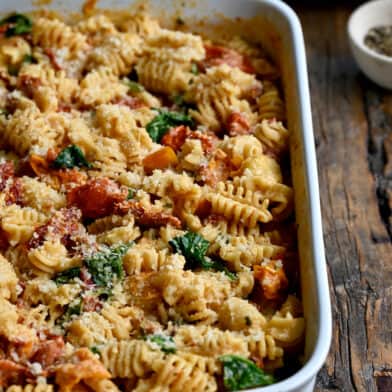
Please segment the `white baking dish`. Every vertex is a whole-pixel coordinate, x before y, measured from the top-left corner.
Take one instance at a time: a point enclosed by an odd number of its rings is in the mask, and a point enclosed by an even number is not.
[[[296,14],[283,2],[275,0],[201,0],[183,1],[157,0],[149,2],[153,12],[180,15],[187,17],[194,17],[215,23],[223,17],[227,18],[231,29],[261,41],[280,65],[283,73],[283,82],[288,112],[288,125],[291,132],[291,157],[298,229],[302,293],[306,322],[306,335],[304,365],[298,372],[289,378],[274,385],[255,389],[265,392],[288,392],[313,391],[316,374],[324,363],[329,349],[331,337],[331,311],[322,232],[317,171],[304,44],[302,30]],[[0,4],[0,12],[27,11],[38,8],[25,0],[3,0]],[[83,1],[79,0],[52,1],[45,7],[62,11],[80,11]],[[127,8],[136,1],[131,0],[99,1],[99,7],[114,8]],[[257,15],[261,16],[244,25],[234,18],[252,18]]]

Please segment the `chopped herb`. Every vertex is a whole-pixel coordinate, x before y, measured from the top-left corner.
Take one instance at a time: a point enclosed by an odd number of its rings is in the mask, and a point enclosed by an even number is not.
[[[6,116],[10,114],[8,110],[6,109],[0,109],[0,115],[2,115]]]
[[[132,242],[127,244],[124,244],[110,248],[102,252],[98,252],[91,257],[85,260],[88,270],[92,277],[92,279],[96,285],[108,288],[112,287],[115,280],[122,278],[124,273],[123,271],[122,258],[130,247],[132,246]]]
[[[156,334],[152,335],[148,335],[144,337],[145,340],[153,343],[157,344],[164,353],[175,353],[176,351],[176,345],[172,337],[161,334]]]
[[[135,194],[135,190],[131,188],[128,188],[128,191],[127,200],[130,200],[134,198]]]
[[[177,17],[176,20],[176,24],[179,25],[185,25],[185,22],[181,17]]]
[[[132,81],[137,82],[138,82],[138,75],[136,70],[135,68],[128,74],[127,78]]]
[[[99,300],[103,301],[107,301],[109,298],[113,296],[112,290],[109,288],[101,288],[95,292]]]
[[[251,326],[252,325],[252,321],[249,316],[245,316],[245,322],[247,326]]]
[[[177,112],[173,112],[165,111],[157,109],[159,113],[154,119],[147,124],[146,129],[149,134],[151,138],[154,142],[159,142],[164,135],[172,126],[185,125],[192,126],[193,122],[191,118],[183,113]]]
[[[13,76],[17,76],[19,72],[20,67],[16,65],[9,65],[7,68],[7,70],[9,74],[9,75]]]
[[[184,98],[184,95],[180,94],[178,94],[171,97],[171,98],[175,105],[179,108],[185,113],[188,113],[189,110],[194,110],[197,108],[195,104],[186,102]]]
[[[185,269],[194,269],[198,268],[209,269],[213,269],[224,272],[231,280],[235,279],[236,275],[227,269],[222,262],[213,260],[206,256],[209,245],[209,241],[205,240],[203,237],[196,233],[188,232],[185,235],[176,237],[169,241],[169,243],[173,248],[175,252],[183,255],[186,258]]]
[[[192,78],[191,78],[188,83],[188,85],[192,85],[194,83],[194,79]]]
[[[7,28],[5,32],[5,37],[10,37],[15,35],[19,35],[31,32],[32,28],[32,21],[26,16],[22,14],[15,13],[5,18],[0,21],[0,26],[7,25]]]
[[[57,284],[63,284],[67,283],[75,278],[79,277],[80,275],[81,270],[80,267],[74,267],[57,274],[54,280],[56,283]]]
[[[84,167],[91,168],[92,166],[86,159],[81,149],[76,145],[70,145],[62,150],[58,155],[54,161],[53,166],[58,169],[63,168],[72,168],[76,166],[79,167]]]
[[[75,315],[80,315],[83,311],[83,305],[82,298],[77,298],[77,299],[68,305],[65,312],[64,313],[56,322],[58,324],[62,325],[65,323],[70,321],[72,316]]]
[[[247,359],[237,355],[225,355],[218,358],[223,363],[223,380],[225,388],[230,391],[235,391],[259,386],[263,386],[272,384],[276,381],[273,376],[266,373],[253,362]]]
[[[124,83],[129,87],[129,91],[133,93],[139,93],[144,91],[144,87],[140,84],[139,83],[132,80],[126,79],[125,78]]]
[[[22,62],[24,63],[31,64],[31,63],[36,64],[37,62],[36,58],[33,56],[29,54],[26,54],[24,57]]]
[[[199,69],[197,64],[196,63],[192,63],[191,68],[191,72],[192,74],[197,75],[199,74]]]
[[[90,351],[94,353],[95,354],[96,354],[100,355],[101,353],[100,349],[96,346],[92,346],[91,348],[90,346]]]

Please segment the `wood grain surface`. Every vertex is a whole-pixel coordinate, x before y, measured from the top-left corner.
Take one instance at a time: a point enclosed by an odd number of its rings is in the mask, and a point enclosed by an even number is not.
[[[314,124],[318,160],[324,233],[334,317],[332,348],[326,364],[318,375],[316,391],[392,391],[392,221],[391,217],[392,199],[392,94],[374,85],[361,74],[350,53],[346,31],[348,17],[354,7],[347,3],[318,5],[291,3],[300,17],[304,30],[308,61]]]

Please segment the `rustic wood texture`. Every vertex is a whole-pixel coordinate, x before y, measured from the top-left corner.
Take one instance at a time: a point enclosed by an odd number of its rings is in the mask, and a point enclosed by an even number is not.
[[[307,51],[318,162],[326,254],[328,264],[334,321],[332,348],[326,364],[319,374],[316,391],[392,391],[392,221],[391,217],[392,199],[392,94],[374,85],[361,74],[350,53],[346,31],[348,17],[354,7],[347,4],[318,6],[314,3],[305,5],[291,4],[299,15],[303,26]]]

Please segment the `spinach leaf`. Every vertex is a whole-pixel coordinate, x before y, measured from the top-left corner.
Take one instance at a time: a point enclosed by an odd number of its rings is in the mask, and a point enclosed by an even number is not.
[[[206,256],[209,245],[209,241],[205,240],[203,237],[196,233],[188,232],[185,235],[176,237],[169,241],[169,243],[173,248],[175,252],[183,255],[186,258],[185,269],[194,269],[198,268],[209,269],[213,269],[224,272],[231,280],[235,279],[236,275],[228,270],[221,261],[215,261]]]
[[[70,145],[62,150],[55,159],[53,163],[53,167],[58,168],[56,169],[64,168],[83,167],[91,168],[92,166],[86,159],[83,153],[80,148],[76,145]]]
[[[147,124],[146,129],[149,134],[151,138],[154,142],[159,142],[164,135],[169,129],[171,127],[181,125],[185,125],[192,126],[193,122],[191,118],[185,114],[178,112],[173,112],[165,111],[157,109],[159,113],[154,119]]]
[[[7,28],[5,32],[5,37],[10,37],[15,35],[19,35],[31,32],[32,28],[32,21],[26,16],[22,14],[16,13],[8,16],[0,21],[0,26],[7,25]]]
[[[196,233],[192,232],[187,232],[185,235],[176,237],[169,241],[169,243],[173,248],[175,252],[182,254],[186,260],[185,269],[192,269],[200,267],[204,267],[208,266],[210,262],[207,260],[205,255],[208,249],[209,245],[209,241],[205,240],[203,237]]]
[[[71,280],[75,278],[80,276],[81,269],[79,268],[81,267],[74,267],[57,274],[54,280],[56,283],[57,284],[63,284],[67,283]]]
[[[135,190],[131,188],[128,188],[128,191],[127,200],[130,200],[134,198],[135,194]]]
[[[132,243],[118,245],[120,246],[110,248],[102,252],[97,253],[85,260],[88,270],[92,277],[92,279],[96,285],[108,288],[112,287],[115,280],[122,278],[124,273],[123,271],[122,258],[130,247],[132,246]]]
[[[135,93],[139,93],[144,91],[144,87],[140,84],[139,83],[132,80],[126,79],[124,79],[124,83],[128,86],[130,92]]]
[[[175,353],[176,351],[176,345],[172,337],[161,334],[156,334],[152,335],[148,335],[144,337],[145,340],[153,343],[157,344],[164,353]]]
[[[223,380],[225,388],[230,391],[234,391],[259,386],[263,386],[272,384],[276,381],[273,376],[264,372],[263,370],[257,367],[255,363],[247,359],[237,355],[224,355],[219,358],[223,365]]]

